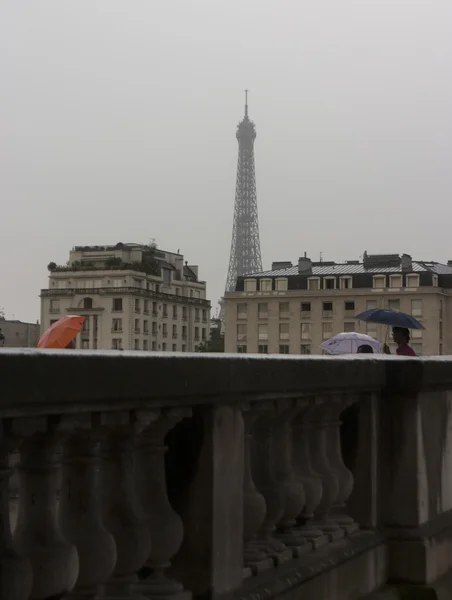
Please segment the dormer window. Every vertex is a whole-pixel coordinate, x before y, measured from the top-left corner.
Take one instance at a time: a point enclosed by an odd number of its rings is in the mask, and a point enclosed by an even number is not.
[[[390,278],[390,288],[400,289],[402,286],[402,275],[391,275]]]
[[[336,285],[336,279],[333,277],[325,277],[323,281],[323,288],[327,290],[330,290],[335,289]]]
[[[308,290],[312,291],[319,290],[320,288],[320,279],[318,278],[312,278],[308,279]]]
[[[418,288],[419,286],[419,275],[417,274],[410,274],[406,276],[406,287],[409,288]]]
[[[287,291],[288,289],[288,282],[287,278],[280,278],[276,279],[276,290],[279,291]]]
[[[256,280],[254,279],[247,279],[244,284],[245,292],[255,292],[256,290]]]
[[[352,287],[352,277],[341,277],[339,280],[339,285],[340,289],[351,289]]]
[[[373,288],[376,289],[384,289],[386,286],[386,277],[383,275],[377,275],[373,277]]]
[[[260,286],[260,290],[264,292],[268,292],[272,291],[272,280],[270,279],[262,279],[261,282]]]

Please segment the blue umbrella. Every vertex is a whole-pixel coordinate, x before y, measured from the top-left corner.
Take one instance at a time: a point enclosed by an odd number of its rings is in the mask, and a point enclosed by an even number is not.
[[[377,308],[362,312],[354,317],[357,320],[382,324],[394,327],[398,327],[410,329],[426,329],[423,325],[412,316],[402,312],[389,309],[383,309]]]

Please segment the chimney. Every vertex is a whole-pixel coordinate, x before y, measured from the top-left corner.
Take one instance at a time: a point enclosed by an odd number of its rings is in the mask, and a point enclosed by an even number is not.
[[[293,266],[291,261],[274,261],[276,262],[272,262],[272,270],[277,270],[288,269],[292,267]]]
[[[447,263],[448,266],[451,267],[452,267],[452,260],[448,260]]]
[[[403,254],[401,258],[401,265],[402,271],[412,271],[412,258],[411,256],[407,254]]]
[[[311,259],[306,257],[306,253],[305,251],[304,256],[305,257],[300,257],[298,260],[298,270],[299,274],[307,274],[312,272],[312,263]]]

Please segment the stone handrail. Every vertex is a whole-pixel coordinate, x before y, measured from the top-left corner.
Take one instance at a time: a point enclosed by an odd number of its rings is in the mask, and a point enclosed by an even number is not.
[[[447,572],[451,560],[443,557],[439,567],[425,551],[424,536],[433,537],[447,525],[452,505],[447,461],[452,442],[448,437],[449,393],[452,388],[452,361],[447,359],[404,359],[396,357],[319,357],[165,354],[130,352],[22,351],[0,350],[0,482],[1,486],[0,593],[1,600],[46,600],[50,598],[149,598],[167,596],[175,600],[227,596],[262,598],[285,593],[304,584],[307,598],[359,598],[393,579],[419,586]],[[341,415],[356,406],[361,431],[354,453],[353,474],[344,463],[340,437]],[[353,559],[358,583],[346,596],[326,583],[330,571]],[[9,491],[12,453],[18,457],[19,494],[15,527],[10,522],[15,509]],[[403,566],[407,551],[417,568]]]

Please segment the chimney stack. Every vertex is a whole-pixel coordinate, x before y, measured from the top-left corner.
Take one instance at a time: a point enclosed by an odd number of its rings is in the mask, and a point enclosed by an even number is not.
[[[305,274],[312,273],[312,263],[311,259],[306,257],[306,253],[305,251],[304,256],[305,257],[300,257],[298,261],[298,270],[299,274]]]
[[[407,254],[403,254],[401,258],[401,263],[402,271],[412,271],[412,258],[411,256]]]

